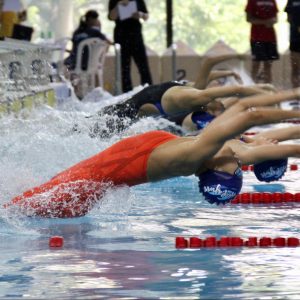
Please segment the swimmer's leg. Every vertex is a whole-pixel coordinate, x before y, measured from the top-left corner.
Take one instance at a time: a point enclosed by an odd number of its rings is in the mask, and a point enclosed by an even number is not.
[[[224,145],[226,141],[234,138],[253,126],[274,123],[286,119],[300,117],[300,111],[286,111],[278,108],[260,108],[259,106],[275,104],[284,101],[295,98],[299,95],[299,90],[290,90],[274,95],[257,96],[245,98],[245,101],[241,101],[235,104],[219,116],[214,119],[203,131],[201,131],[195,139],[182,144],[177,151],[181,156],[185,158],[185,164],[194,171],[199,169],[206,160],[212,158]]]
[[[265,108],[267,109],[251,109],[244,111],[239,112],[235,114],[235,116],[226,117],[225,113],[216,118],[202,131],[201,136],[210,140],[216,141],[219,143],[223,143],[227,140],[233,138],[254,126],[276,123],[283,120],[294,118],[300,118],[300,111],[286,111],[279,109]]]
[[[293,89],[285,91],[275,94],[257,94],[259,95],[244,98],[243,100],[233,105],[220,116],[219,119],[226,119],[234,116],[238,113],[250,109],[254,110],[255,108],[262,107],[271,106],[292,99],[299,98],[300,94],[300,89]],[[292,112],[289,114],[285,114],[286,118],[297,118],[300,116],[296,113]]]
[[[209,74],[214,66],[217,64],[227,60],[234,59],[243,59],[244,55],[234,53],[232,54],[227,54],[216,56],[210,56],[203,58],[200,69],[199,73],[194,84],[194,87],[198,89],[205,89],[207,85],[208,81]]]

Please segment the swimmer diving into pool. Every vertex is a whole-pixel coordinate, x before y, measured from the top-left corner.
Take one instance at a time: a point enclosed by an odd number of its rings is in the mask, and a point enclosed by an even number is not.
[[[118,117],[108,120],[113,122],[108,124],[107,128],[99,128],[96,124],[93,130],[93,134],[98,134],[103,137],[112,135],[117,131],[121,131],[142,117],[153,116],[158,116],[163,117],[180,125],[186,116],[192,113],[192,119],[195,124],[198,124],[198,129],[204,129],[204,125],[199,128],[200,124],[210,121],[216,116],[222,113],[225,108],[221,101],[216,101],[217,98],[228,97],[235,97],[240,98],[252,95],[270,93],[269,89],[259,86],[243,86],[239,85],[231,86],[221,86],[213,87],[201,90],[183,84],[175,81],[171,81],[160,84],[148,86],[124,102],[119,103],[107,106],[98,112],[99,116],[110,115]]]
[[[226,55],[210,56],[203,58],[199,72],[195,82],[184,82],[171,81],[160,84],[152,85],[144,87],[141,91],[121,102],[113,105],[109,105],[101,109],[98,113],[99,116],[116,116],[118,117],[107,121],[107,129],[99,126],[97,122],[91,130],[91,135],[99,135],[102,137],[108,137],[114,133],[122,131],[141,117],[150,116],[160,116],[170,118],[171,116],[166,114],[168,111],[163,108],[162,99],[166,91],[173,87],[186,87],[197,89],[205,89],[210,84],[221,78],[233,77],[238,81],[242,80],[236,72],[229,70],[211,70],[215,65],[224,61],[232,59],[243,59],[245,56],[238,54],[224,54]],[[185,113],[182,108],[182,106],[177,108],[176,117],[177,122],[179,126],[181,115]],[[170,98],[163,101],[164,102],[173,102],[172,97],[166,97]],[[180,89],[174,91],[177,93],[181,93]]]
[[[227,54],[216,56],[209,56],[203,59],[196,82],[186,82],[170,81],[144,87],[141,91],[122,102],[104,107],[97,113],[100,117],[107,116],[113,117],[106,119],[106,127],[97,123],[91,128],[91,134],[94,136],[108,137],[117,132],[121,132],[128,127],[134,122],[143,117],[153,116],[154,117],[163,117],[181,126],[185,124],[184,128],[195,127],[199,130],[203,129],[216,116],[223,112],[227,105],[218,100],[224,99],[224,97],[236,97],[235,101],[243,97],[263,93],[274,92],[274,88],[270,85],[262,85],[244,86],[240,85],[228,86],[221,86],[215,81],[221,78],[232,76],[239,82],[241,80],[238,74],[230,70],[211,70],[215,65],[226,60],[235,59],[243,59],[245,55],[235,54]]]
[[[267,143],[242,141],[234,138],[253,126],[274,123],[285,119],[300,118],[300,111],[286,111],[279,108],[272,108],[267,106],[300,97],[300,89],[294,89],[278,93],[274,95],[260,95],[248,97],[241,101],[236,103],[210,123],[199,135],[191,137],[181,137],[162,131],[153,131],[123,139],[105,150],[77,164],[58,174],[42,185],[35,187],[12,199],[5,207],[19,208],[25,214],[46,217],[57,217],[61,218],[82,216],[89,212],[98,201],[102,198],[108,187],[131,186],[158,181],[179,176],[185,176],[196,175],[199,179],[199,189],[209,203],[225,204],[230,201],[240,192],[242,185],[242,173],[240,168],[241,164],[259,164],[267,162],[268,166],[260,165],[257,172],[260,172],[258,179],[267,181],[280,179],[286,169],[281,160],[290,157],[300,157],[300,144],[281,144],[270,142],[271,136],[266,136]],[[292,135],[291,130],[289,134],[281,131],[279,141]]]

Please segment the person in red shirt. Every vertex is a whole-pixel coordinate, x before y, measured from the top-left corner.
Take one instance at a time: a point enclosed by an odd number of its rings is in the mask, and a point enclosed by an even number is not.
[[[288,0],[285,10],[288,16],[288,20],[290,27],[290,35],[289,39],[290,41],[290,45],[289,50],[290,48],[291,70],[291,82],[293,87],[297,87],[300,86],[300,0]],[[294,104],[296,105],[300,105],[300,101],[295,101]]]
[[[267,83],[272,83],[272,61],[279,59],[277,47],[276,33],[274,27],[277,22],[277,18],[278,8],[275,0],[248,0],[245,10],[247,15],[247,20],[251,25],[251,31],[250,40],[252,57],[253,61],[251,74],[254,81],[257,82],[261,81]]]

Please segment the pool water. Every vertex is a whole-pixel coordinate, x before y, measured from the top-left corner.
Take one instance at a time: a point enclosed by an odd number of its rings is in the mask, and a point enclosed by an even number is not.
[[[124,187],[110,190],[102,201],[85,217],[70,219],[54,219],[28,218],[17,212],[12,212],[1,209],[0,228],[0,299],[204,299],[299,299],[300,291],[300,248],[235,248],[184,250],[175,250],[174,243],[176,236],[238,236],[245,238],[252,236],[288,237],[293,236],[300,237],[300,203],[264,205],[241,205],[213,206],[203,201],[199,194],[196,176],[190,176],[141,185],[133,188]],[[23,117],[6,116],[0,120],[0,179],[1,205],[22,191],[47,180],[65,168],[104,149],[119,139],[120,135],[105,139],[90,136],[90,128],[95,120],[86,117],[98,110],[101,106],[118,99],[102,93],[100,102],[79,102],[68,100],[57,108],[42,107],[33,111],[29,116],[25,111]],[[288,171],[283,180],[274,184],[260,184],[251,172],[246,173],[243,191],[300,192],[299,172]],[[140,121],[123,134],[128,135],[167,126],[168,122],[150,118]],[[64,247],[57,249],[49,249],[49,236],[60,235],[64,237]]]

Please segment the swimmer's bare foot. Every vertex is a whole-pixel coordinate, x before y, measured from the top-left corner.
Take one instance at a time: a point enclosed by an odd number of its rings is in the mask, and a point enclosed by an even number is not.
[[[254,139],[253,140],[252,144],[257,145],[262,145],[277,144],[278,142],[277,140],[261,136],[259,137],[258,137]]]

